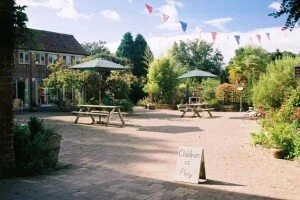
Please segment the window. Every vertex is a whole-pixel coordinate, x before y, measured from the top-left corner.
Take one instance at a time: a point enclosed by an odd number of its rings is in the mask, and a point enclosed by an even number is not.
[[[36,53],[36,62],[34,63],[44,65],[45,63],[45,54],[43,53]]]
[[[29,56],[29,52],[19,52],[19,63],[22,64],[29,64],[30,63]]]
[[[67,55],[63,56],[63,59],[65,63],[67,66],[71,66],[71,56],[70,55]]]
[[[75,60],[76,62],[80,61],[83,57],[84,56],[75,56]]]
[[[48,54],[48,62],[49,64],[53,64],[58,58],[57,55],[53,54]]]

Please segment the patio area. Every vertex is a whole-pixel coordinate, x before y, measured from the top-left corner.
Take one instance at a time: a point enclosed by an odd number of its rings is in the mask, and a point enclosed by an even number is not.
[[[267,149],[252,146],[249,133],[259,127],[255,121],[245,125],[241,117],[243,113],[221,112],[213,112],[213,118],[206,113],[202,113],[202,118],[180,117],[180,111],[162,110],[149,111],[142,108],[135,108],[134,113],[125,118],[126,123],[125,127],[92,125],[89,117],[82,117],[78,124],[74,124],[75,117],[69,113],[35,113],[47,124],[58,129],[63,136],[59,159],[60,169],[52,174],[34,177],[0,180],[0,199],[41,199],[46,200],[51,199],[147,199],[151,200],[162,199],[288,199],[299,199],[300,189],[300,162],[274,159]],[[205,164],[207,181],[197,185],[182,184],[174,181],[178,146],[202,147],[205,151]],[[15,121],[24,122],[30,117],[30,113],[23,113],[15,117]]]

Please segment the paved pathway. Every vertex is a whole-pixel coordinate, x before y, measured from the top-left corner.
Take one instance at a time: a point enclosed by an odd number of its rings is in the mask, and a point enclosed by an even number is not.
[[[241,113],[213,113],[214,117],[209,119],[206,112],[203,118],[180,118],[179,111],[168,111],[164,110],[148,111],[141,109],[136,109],[134,115],[126,118],[127,126],[123,127],[113,126],[105,127],[98,125],[90,125],[91,120],[87,118],[80,118],[79,124],[73,124],[75,117],[64,113],[36,113],[41,117],[51,126],[57,127],[63,135],[62,143],[59,161],[62,168],[54,173],[42,176],[34,177],[0,180],[0,199],[61,199],[147,199],[151,200],[162,199],[294,199],[300,199],[300,162],[295,162],[273,159],[268,150],[251,146],[249,132],[258,128],[257,123],[244,124],[240,118]],[[175,170],[177,150],[180,145],[200,147],[205,148],[205,158],[207,181],[198,185],[191,185],[178,183],[173,180]],[[23,121],[28,118],[28,114],[16,116],[16,121]]]

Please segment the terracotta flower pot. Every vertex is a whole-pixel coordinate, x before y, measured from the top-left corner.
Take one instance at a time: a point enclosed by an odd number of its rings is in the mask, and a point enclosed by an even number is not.
[[[155,105],[148,105],[149,110],[155,110]]]

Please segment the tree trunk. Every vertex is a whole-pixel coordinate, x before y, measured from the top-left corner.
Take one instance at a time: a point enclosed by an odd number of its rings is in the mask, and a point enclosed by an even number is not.
[[[13,70],[13,60],[14,38],[14,30],[13,28],[14,24],[13,20],[14,4],[14,0],[0,0],[0,8],[1,12],[0,19],[0,69],[0,176],[4,174],[6,175],[8,170],[14,169],[15,163],[14,153],[13,146],[13,115],[12,106],[13,98],[12,100],[13,92],[12,82]]]

